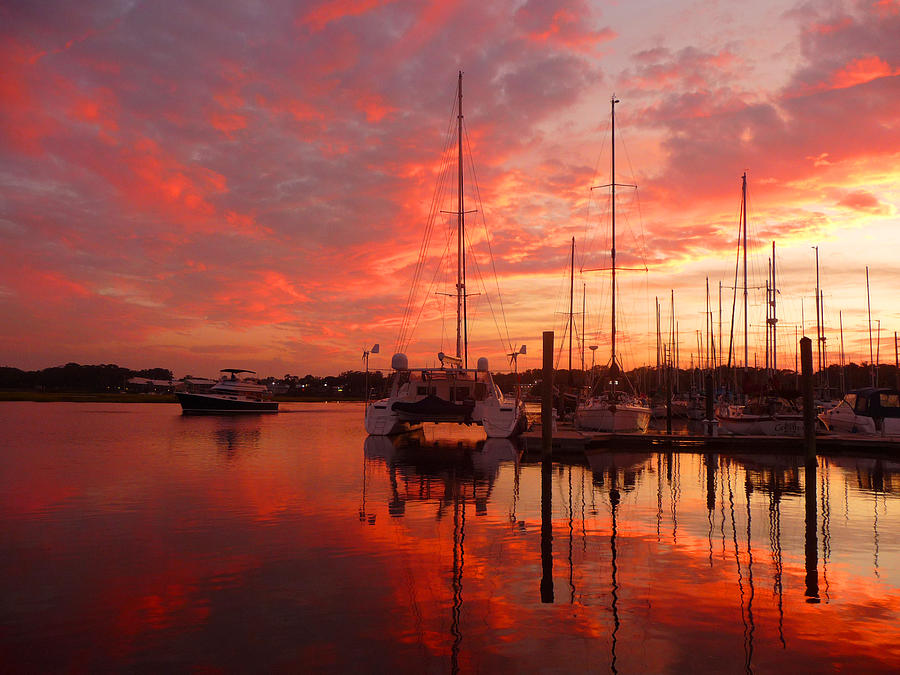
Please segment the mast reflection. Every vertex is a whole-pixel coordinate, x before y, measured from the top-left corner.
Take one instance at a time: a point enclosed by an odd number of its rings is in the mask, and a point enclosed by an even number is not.
[[[778,635],[782,649],[787,648],[784,633],[783,553],[781,537],[781,505],[785,496],[799,498],[803,492],[800,477],[800,470],[803,460],[798,456],[764,455],[736,456],[735,461],[743,466],[747,486],[748,516],[748,579],[751,591],[750,607],[752,607],[753,590],[752,552],[749,535],[750,529],[750,493],[754,491],[768,495],[768,528],[770,553],[773,575],[772,586],[776,601],[778,617]]]
[[[467,504],[474,504],[476,517],[486,515],[501,463],[510,462],[515,464],[515,478],[518,485],[518,451],[511,441],[504,439],[492,439],[477,441],[464,440],[451,443],[430,440],[421,432],[393,437],[369,436],[364,441],[365,463],[383,463],[387,468],[390,490],[387,507],[390,517],[404,517],[409,502],[434,502],[437,506],[436,519],[441,520],[448,509],[452,509],[453,527],[453,550],[450,586],[450,638],[450,673],[460,673],[460,658],[464,635],[462,627]],[[375,515],[367,513],[363,506],[360,518],[374,523]],[[515,501],[510,512],[510,520],[515,522]],[[365,470],[362,494],[366,495]]]
[[[622,496],[620,489],[627,493],[636,489],[640,475],[651,466],[652,455],[643,453],[596,453],[588,456],[594,486],[602,488],[608,486],[607,494],[610,506],[611,527],[610,532],[610,608],[613,621],[613,629],[611,633],[610,662],[610,671],[618,674],[617,659],[618,634],[621,626],[619,609],[618,544],[618,511]],[[671,479],[671,464],[669,476]]]

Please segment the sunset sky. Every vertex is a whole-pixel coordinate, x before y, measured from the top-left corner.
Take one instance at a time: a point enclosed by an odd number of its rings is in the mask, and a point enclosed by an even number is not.
[[[706,276],[717,314],[718,284],[733,286],[742,172],[748,172],[752,286],[764,285],[772,239],[777,247],[780,365],[793,367],[795,330],[815,335],[815,250],[818,245],[830,361],[839,359],[839,310],[848,358],[868,361],[865,267],[869,265],[873,328],[882,321],[881,360],[894,363],[893,332],[900,330],[900,227],[900,1],[892,0],[726,3],[702,0],[606,2],[569,1],[420,2],[380,0],[160,2],[77,2],[7,2],[0,6],[0,196],[0,364],[34,370],[68,362],[170,367],[177,375],[209,375],[224,367],[250,368],[265,374],[332,374],[362,367],[362,349],[381,343],[371,367],[388,367],[401,322],[441,160],[459,69],[464,72],[464,115],[481,197],[470,234],[475,266],[489,277],[485,223],[506,315],[502,344],[489,307],[499,307],[492,278],[481,289],[472,275],[470,353],[505,369],[509,346],[529,346],[519,368],[540,366],[540,332],[565,326],[570,238],[576,237],[576,312],[587,287],[586,343],[599,345],[597,363],[609,358],[609,279],[605,272],[579,272],[609,265],[608,207],[593,186],[609,182],[609,99],[617,96],[617,181],[637,184],[638,192],[623,190],[617,208],[620,264],[649,270],[623,273],[620,292],[625,367],[655,361],[654,296],[663,299],[664,322],[673,288],[684,366],[704,324]],[[456,324],[436,286],[418,322],[409,353],[412,364],[431,363],[438,350],[453,352]],[[750,290],[751,358],[762,362],[763,291]],[[447,244],[449,215],[436,224],[437,249]],[[727,337],[732,290],[722,291]],[[438,279],[436,251],[423,277]]]

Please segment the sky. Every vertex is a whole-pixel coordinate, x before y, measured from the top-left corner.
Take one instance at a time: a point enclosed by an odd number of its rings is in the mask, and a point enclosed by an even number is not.
[[[440,203],[419,286],[414,286],[415,267],[444,158],[459,70],[463,72],[468,208],[469,354],[508,370],[507,351],[527,345],[518,367],[540,367],[541,331],[554,330],[562,347],[569,306],[570,241],[575,237],[575,363],[580,366],[579,344],[598,346],[596,361],[606,363],[610,348],[609,273],[610,251],[608,193],[590,188],[610,182],[610,97],[616,96],[616,181],[638,186],[618,190],[616,264],[637,269],[620,274],[617,343],[626,368],[656,360],[655,298],[660,298],[663,325],[668,327],[673,293],[681,366],[698,357],[698,333],[706,324],[706,278],[718,341],[718,285],[722,282],[724,351],[728,349],[743,173],[748,179],[750,363],[763,364],[764,285],[775,240],[779,365],[793,367],[797,334],[815,335],[816,250],[829,363],[839,360],[841,326],[847,359],[870,360],[865,267],[869,274],[874,351],[893,364],[895,331],[900,330],[897,264],[900,154],[900,3],[896,0],[813,2],[630,2],[331,0],[320,2],[10,1],[0,5],[0,124],[0,365],[36,369],[72,362],[172,368],[176,375],[209,375],[224,367],[250,368],[266,375],[334,374],[363,367],[362,352],[378,342],[370,367],[389,368],[410,296],[418,303],[406,350],[413,365],[433,364],[438,351],[454,353],[456,326],[451,254],[456,196]],[[737,293],[735,352],[742,352],[741,290]]]

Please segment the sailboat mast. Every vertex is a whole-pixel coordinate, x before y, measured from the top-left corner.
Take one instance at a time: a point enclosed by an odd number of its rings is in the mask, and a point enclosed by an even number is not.
[[[463,120],[462,97],[462,72],[459,70],[458,79],[458,236],[457,282],[457,335],[456,356],[463,359],[464,367],[467,368],[467,333],[465,276],[466,271],[465,256],[464,188],[463,165]]]
[[[586,284],[583,284],[583,291],[582,298],[583,302],[582,313],[581,348],[581,368],[583,372],[585,369],[585,346],[586,336],[585,332],[586,310]]]
[[[773,373],[777,373],[777,319],[776,313],[777,305],[776,293],[777,295],[776,282],[776,265],[775,240],[772,243],[772,304],[772,326],[771,330],[772,340],[772,369]]]
[[[869,281],[869,269],[866,265],[866,280],[867,300],[868,332],[870,352],[870,362],[869,362],[871,381],[871,386],[874,387],[875,383],[874,357],[872,339],[871,312],[870,292]]]
[[[841,392],[842,397],[846,392],[845,358],[843,334],[842,321],[842,310],[839,310],[840,349],[840,354],[841,374],[840,379]]]
[[[575,238],[572,236],[571,247],[570,291],[569,333],[568,358],[568,376],[569,386],[572,386],[572,353],[574,325],[574,259],[575,251]]]
[[[742,176],[742,192],[743,246],[743,289],[744,311],[744,371],[746,372],[749,360],[748,349],[748,281],[747,258],[747,203],[746,199],[747,189],[747,177],[745,172]]]
[[[615,168],[615,104],[619,102],[613,94],[611,98],[611,311],[611,365],[613,374],[612,381],[612,390],[615,394],[615,383],[617,374],[616,363],[616,231],[615,210],[616,204],[615,197],[616,191]]]
[[[817,369],[820,374],[822,371],[822,334],[820,320],[820,300],[821,296],[820,292],[819,265],[818,246],[814,246],[816,254],[816,318],[817,340]],[[819,374],[819,379],[822,377]]]

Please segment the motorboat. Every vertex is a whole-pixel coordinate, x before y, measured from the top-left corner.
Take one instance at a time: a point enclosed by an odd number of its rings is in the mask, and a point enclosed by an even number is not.
[[[848,433],[891,435],[900,434],[900,390],[887,388],[876,388],[871,387],[852,390],[847,393],[839,404],[821,413],[818,417],[828,429]]]
[[[237,376],[243,374],[256,375],[255,370],[231,369],[221,369],[222,378],[207,391],[194,393],[180,392],[175,393],[181,405],[183,414],[225,414],[248,413],[278,413],[278,403],[272,399],[267,388],[253,379],[242,379]]]
[[[506,399],[497,385],[493,382],[486,358],[479,358],[476,370],[463,368],[457,359],[439,353],[441,367],[410,369],[406,354],[398,353],[392,357],[392,373],[389,396],[366,405],[365,430],[372,435],[392,435],[413,430],[426,423],[451,423],[482,426],[488,438],[508,438],[520,434],[526,427],[525,405],[521,398]]]

